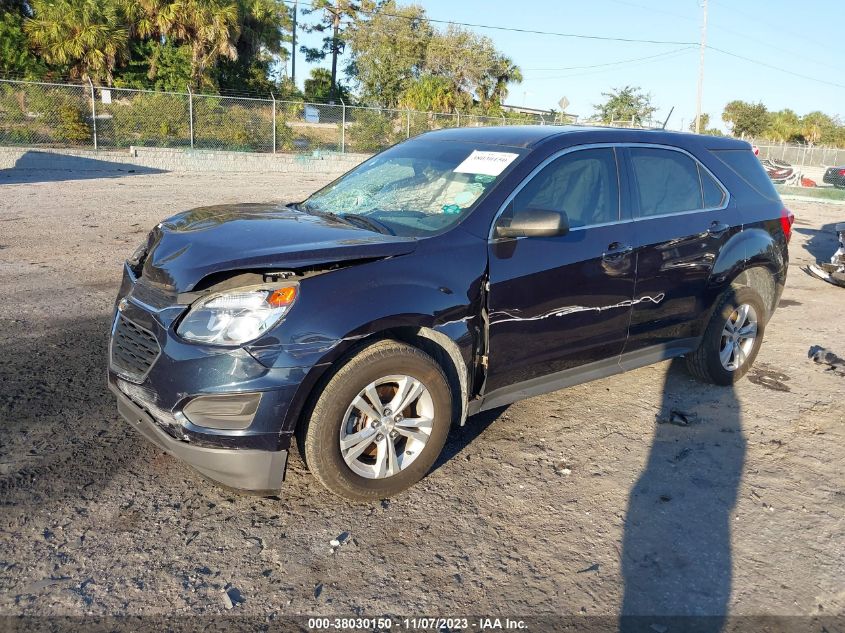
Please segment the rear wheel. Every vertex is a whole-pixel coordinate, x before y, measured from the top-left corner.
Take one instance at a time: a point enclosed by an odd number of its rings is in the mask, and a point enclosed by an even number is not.
[[[445,444],[451,422],[452,398],[446,377],[437,363],[421,350],[397,341],[381,341],[366,348],[346,362],[325,385],[312,410],[301,438],[301,449],[308,467],[321,483],[331,491],[350,500],[361,501],[389,497],[406,489],[421,479],[431,468]]]
[[[722,300],[712,316],[698,349],[687,356],[687,364],[690,371],[695,377],[703,381],[721,385],[730,385],[743,377],[753,363],[761,345],[767,317],[765,305],[759,294],[751,288],[743,287],[731,290],[723,296]]]

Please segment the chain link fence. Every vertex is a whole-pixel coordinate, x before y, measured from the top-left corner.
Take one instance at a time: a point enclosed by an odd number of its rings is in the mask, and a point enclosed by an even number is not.
[[[309,153],[317,151],[352,152],[376,152],[399,141],[427,131],[453,127],[562,123],[562,117],[509,113],[496,118],[459,113],[439,113],[277,100],[271,96],[267,99],[101,87],[90,84],[85,85],[19,81],[1,79],[0,84],[0,145],[112,149],[130,147],[188,148],[231,151]]]
[[[759,158],[764,159],[776,159],[796,166],[825,168],[831,166],[840,166],[845,165],[845,149],[826,146],[783,143],[774,143],[764,140],[759,141],[747,139],[759,148]]]

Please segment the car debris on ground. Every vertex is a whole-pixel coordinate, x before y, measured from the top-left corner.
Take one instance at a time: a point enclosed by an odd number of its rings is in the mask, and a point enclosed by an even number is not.
[[[838,235],[839,247],[830,259],[830,263],[826,263],[810,264],[806,270],[813,276],[838,286],[845,287],[845,222],[835,224],[835,230]]]
[[[812,346],[807,355],[816,363],[828,366],[828,369],[836,373],[845,375],[845,359],[828,349],[818,346]]]

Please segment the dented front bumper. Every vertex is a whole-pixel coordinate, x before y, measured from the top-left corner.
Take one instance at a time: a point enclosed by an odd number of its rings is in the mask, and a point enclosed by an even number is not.
[[[149,441],[216,482],[230,487],[254,492],[271,493],[279,490],[284,477],[288,454],[287,450],[268,451],[264,450],[214,448],[196,445],[175,439],[161,429],[152,416],[123,392],[114,383],[109,385],[117,398],[118,411],[124,419]]]

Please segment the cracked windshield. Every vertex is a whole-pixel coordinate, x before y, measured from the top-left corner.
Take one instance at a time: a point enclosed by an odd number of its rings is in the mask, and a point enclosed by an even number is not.
[[[371,159],[346,176],[325,187],[299,206],[306,212],[332,214],[352,224],[387,234],[406,236],[422,236],[442,231],[469,213],[521,155],[520,149],[466,143],[427,141],[413,141],[395,147]]]

